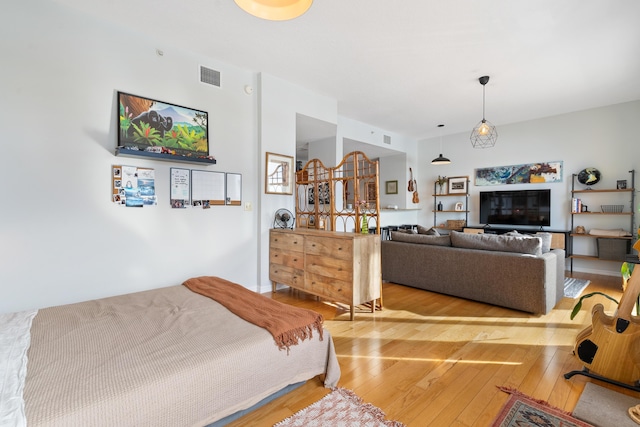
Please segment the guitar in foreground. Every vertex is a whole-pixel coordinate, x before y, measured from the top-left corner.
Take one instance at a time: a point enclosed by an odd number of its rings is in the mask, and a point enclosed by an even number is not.
[[[631,314],[640,291],[640,268],[636,268],[631,276],[615,313],[611,316],[604,313],[604,308],[602,304],[596,304],[592,310],[592,324],[577,335],[574,354],[582,361],[589,372],[618,383],[631,384],[638,386],[640,378],[640,371],[638,367],[640,360],[640,318]]]

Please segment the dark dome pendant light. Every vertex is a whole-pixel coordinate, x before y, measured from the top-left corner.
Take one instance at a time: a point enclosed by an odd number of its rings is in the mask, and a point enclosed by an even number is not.
[[[442,128],[446,125],[442,124],[438,124],[438,128],[440,128],[440,153],[438,157],[432,160],[431,164],[434,165],[440,165],[449,164],[451,163],[450,159],[447,158],[443,156],[442,151]]]

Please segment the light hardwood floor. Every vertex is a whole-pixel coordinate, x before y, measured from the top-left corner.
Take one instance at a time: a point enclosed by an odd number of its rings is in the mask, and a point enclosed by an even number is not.
[[[286,303],[315,310],[323,314],[326,328],[333,336],[342,373],[338,386],[352,390],[364,400],[381,408],[389,419],[398,420],[410,426],[489,426],[509,395],[498,390],[497,385],[510,387],[569,411],[574,408],[587,381],[592,381],[620,392],[640,397],[638,393],[577,375],[567,381],[563,375],[571,370],[582,369],[582,365],[572,353],[576,335],[591,323],[591,307],[596,303],[601,302],[609,314],[617,307],[601,296],[587,299],[580,313],[574,320],[570,320],[570,313],[576,300],[564,298],[551,313],[539,316],[415,289],[386,282],[383,286],[384,310],[371,314],[364,308],[357,311],[355,321],[349,321],[349,307],[336,305],[288,288],[264,295]],[[314,378],[298,389],[235,422],[231,426],[270,426],[323,397],[330,391],[323,387],[320,378]],[[591,283],[584,293],[601,291],[619,299],[621,295],[621,278],[574,273],[573,277],[590,279]]]

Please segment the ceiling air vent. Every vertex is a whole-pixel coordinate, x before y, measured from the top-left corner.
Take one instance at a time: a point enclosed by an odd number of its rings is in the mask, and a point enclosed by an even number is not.
[[[391,137],[388,135],[383,135],[383,142],[386,144],[390,145],[391,143]]]
[[[200,82],[220,87],[220,72],[200,65]]]

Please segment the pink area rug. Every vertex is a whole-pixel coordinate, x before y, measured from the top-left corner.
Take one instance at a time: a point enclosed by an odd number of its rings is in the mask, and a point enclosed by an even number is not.
[[[361,427],[406,427],[402,422],[386,420],[384,412],[372,404],[366,403],[352,391],[341,388],[337,388],[320,400],[278,423],[273,427],[315,427],[338,426]]]

